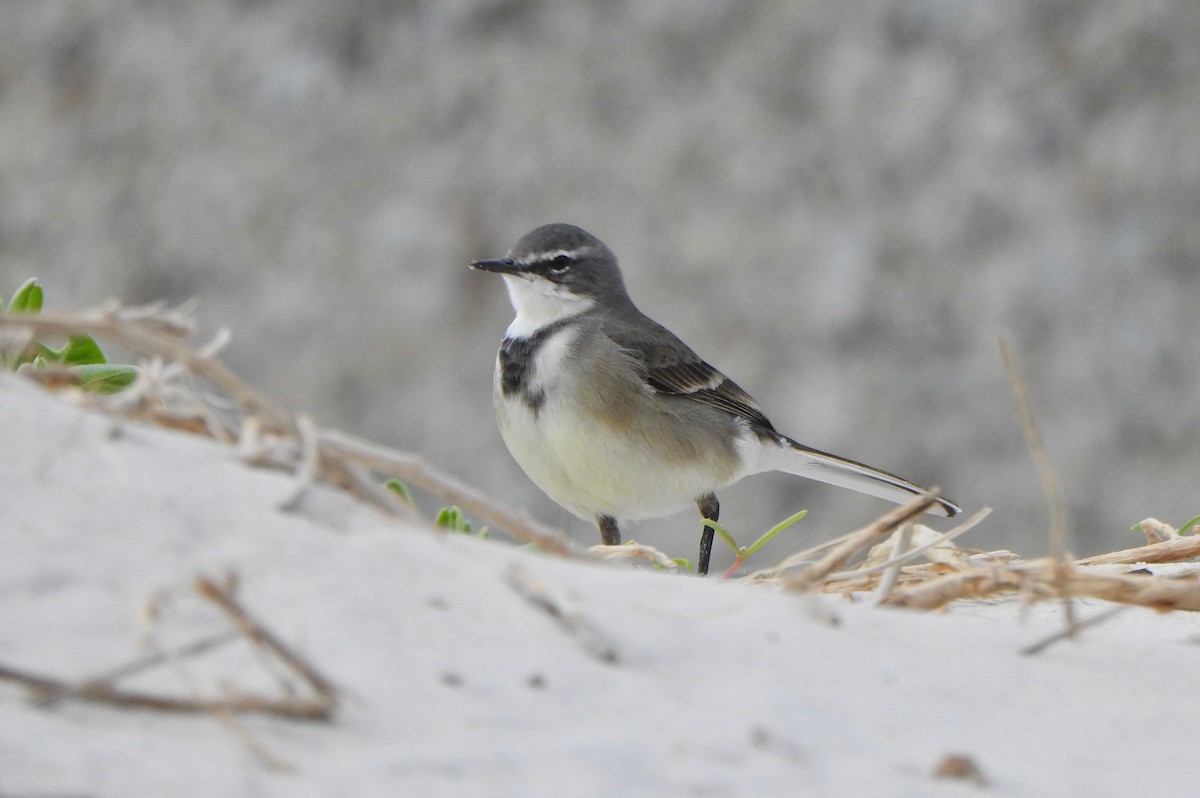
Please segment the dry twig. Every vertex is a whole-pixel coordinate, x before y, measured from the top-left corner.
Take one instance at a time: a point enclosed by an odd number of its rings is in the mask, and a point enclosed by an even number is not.
[[[1056,564],[1056,578],[1064,584],[1068,577],[1069,566],[1066,545],[1066,506],[1062,489],[1047,454],[1039,432],[1034,421],[1025,386],[1006,338],[1000,335],[998,342],[1000,353],[1009,387],[1031,455],[1033,459],[1050,508],[1050,524],[1048,532],[1051,556]],[[1075,626],[1074,609],[1066,594],[1065,585],[1059,585],[1068,634],[1072,634]]]
[[[953,601],[963,599],[979,599],[1018,592],[1030,600],[1059,600],[1088,597],[1124,604],[1143,606],[1163,611],[1176,609],[1200,611],[1200,581],[1195,573],[1179,576],[1160,576],[1140,573],[1122,574],[1098,572],[1092,569],[1076,568],[1063,569],[1051,558],[996,567],[972,567],[928,579],[895,590],[884,603],[888,605],[927,610],[937,609]]]
[[[902,568],[904,555],[911,539],[912,524],[904,524],[893,535],[892,555],[888,562],[880,566],[882,575],[874,599],[875,603],[882,603],[887,596],[895,586]]]
[[[1157,543],[1181,537],[1180,531],[1166,523],[1154,518],[1146,518],[1137,525],[1146,537],[1148,543]]]
[[[36,697],[35,704],[50,704],[65,698],[73,697],[82,691],[90,690],[99,685],[109,684],[159,666],[168,661],[179,661],[202,654],[237,639],[237,633],[229,632],[203,639],[173,651],[158,651],[139,659],[85,680],[79,684],[60,691],[44,692]]]
[[[274,699],[239,693],[225,698],[179,697],[118,688],[114,683],[118,679],[160,664],[172,658],[166,655],[143,658],[100,677],[75,684],[0,664],[0,678],[22,684],[32,692],[34,702],[41,703],[65,699],[73,699],[119,707],[182,713],[211,713],[226,718],[229,714],[254,712],[290,719],[327,721],[331,719],[337,704],[337,693],[332,684],[260,623],[250,617],[227,589],[202,576],[196,583],[197,592],[221,609],[250,643],[274,655],[311,688],[314,697],[302,698],[289,695]],[[212,648],[227,638],[222,637],[203,640],[181,649],[178,654],[190,657]]]
[[[1128,609],[1129,605],[1118,605],[1085,620],[1078,622],[1074,630],[1065,628],[1039,641],[1020,650],[1021,655],[1036,655],[1055,643],[1071,637],[1072,633],[1101,624],[1120,614]]]
[[[1088,557],[1077,561],[1079,565],[1157,563],[1181,562],[1200,557],[1200,536],[1187,536],[1164,540],[1160,542],[1115,552]]]
[[[506,530],[519,540],[536,544],[543,551],[556,554],[570,554],[570,547],[565,536],[553,529],[498,504],[476,490],[425,462],[418,456],[389,449],[334,431],[323,430],[318,433],[322,456],[353,463],[390,475],[438,497],[447,504],[456,505],[490,525],[497,526]]]
[[[895,508],[869,525],[848,536],[842,543],[835,547],[820,560],[795,574],[785,574],[782,579],[782,586],[787,590],[802,591],[815,587],[831,573],[842,568],[856,553],[889,534],[900,525],[922,514],[938,501],[939,489],[935,487],[906,504]]]
[[[316,699],[311,704],[314,709],[323,712],[326,717],[331,717],[337,705],[337,691],[332,683],[264,626],[250,616],[236,600],[231,591],[221,587],[207,577],[197,577],[194,590],[202,597],[207,599],[223,610],[242,634],[254,644],[273,654],[313,689]]]
[[[871,564],[869,559],[860,567],[846,571],[833,572],[826,577],[827,582],[848,579],[858,579],[894,569],[933,549],[940,549],[973,528],[991,513],[991,508],[982,508],[959,525],[950,530],[908,550],[907,543],[894,548],[899,551],[890,557],[885,562]],[[904,527],[893,536],[900,536]],[[961,553],[962,549],[950,549]],[[928,528],[918,527],[931,532]],[[900,571],[896,570],[896,579]]]
[[[527,574],[517,566],[513,566],[505,574],[505,581],[516,593],[535,607],[547,613],[567,634],[578,642],[589,655],[603,663],[613,665],[620,661],[615,645],[578,613],[567,609],[562,600],[552,595],[550,590],[542,583]]]
[[[677,570],[679,566],[677,562],[664,553],[650,545],[638,543],[634,541],[629,541],[618,545],[594,545],[586,549],[588,553],[601,559],[612,561],[623,561],[644,560],[663,569],[673,571]]]

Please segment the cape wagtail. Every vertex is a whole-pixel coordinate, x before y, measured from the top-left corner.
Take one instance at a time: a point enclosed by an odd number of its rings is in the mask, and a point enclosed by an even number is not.
[[[926,490],[891,473],[807,447],[778,432],[751,396],[694,352],[674,334],[639,311],[626,292],[616,258],[606,245],[579,227],[551,223],[526,234],[504,258],[472,261],[471,268],[501,274],[516,314],[500,347],[494,379],[494,405],[500,431],[509,451],[533,482],[557,503],[579,517],[597,523],[604,545],[620,544],[620,522],[668,515],[696,502],[702,516],[716,522],[720,506],[714,493],[750,474],[778,470],[903,504]],[[697,572],[707,573],[714,530],[704,526]],[[954,503],[941,498],[931,511],[951,517],[961,510]]]

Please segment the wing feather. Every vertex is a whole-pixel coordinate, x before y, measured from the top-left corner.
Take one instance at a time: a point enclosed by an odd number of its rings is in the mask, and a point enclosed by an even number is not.
[[[758,431],[774,433],[774,428],[753,398],[738,385],[700,357],[677,337],[661,326],[647,319],[653,327],[650,335],[630,336],[620,329],[605,332],[640,365],[643,381],[648,388],[660,394],[685,397],[745,419]]]

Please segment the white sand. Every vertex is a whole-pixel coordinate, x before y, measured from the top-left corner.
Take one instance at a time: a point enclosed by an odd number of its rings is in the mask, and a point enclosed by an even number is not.
[[[1187,795],[1196,779],[1191,750],[1200,716],[1200,699],[1188,685],[1199,656],[1197,615],[1133,610],[1033,657],[1018,651],[1059,627],[1052,607],[1018,621],[1014,603],[923,615],[614,566],[565,561],[490,542],[400,526],[329,490],[314,490],[297,513],[277,509],[292,491],[287,476],[246,466],[215,442],[97,416],[15,378],[0,374],[0,663],[75,682],[145,655],[147,638],[175,647],[225,628],[225,618],[189,591],[194,575],[237,573],[243,605],[341,687],[343,705],[329,725],[245,715],[240,723],[262,751],[292,767],[279,773],[218,718],[123,710],[71,701],[35,708],[15,684],[0,682],[0,796],[393,796],[1054,795]],[[271,695],[275,681],[241,641],[213,654],[157,669],[120,685],[211,697],[230,687]],[[618,655],[606,664],[509,584],[513,579],[539,586]],[[970,755],[990,782],[984,789],[931,777],[937,762],[950,751]],[[156,593],[165,597],[157,624],[144,621],[142,609]],[[973,532],[972,545],[987,546],[986,529]],[[1085,617],[1104,607],[1081,602]]]

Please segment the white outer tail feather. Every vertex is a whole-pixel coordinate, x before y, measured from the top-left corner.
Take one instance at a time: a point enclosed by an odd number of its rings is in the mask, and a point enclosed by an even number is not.
[[[782,435],[780,442],[763,441],[759,451],[757,463],[751,473],[779,471],[848,489],[900,504],[910,501],[913,497],[926,493],[926,489],[894,475],[862,464],[808,448]],[[940,497],[938,503],[932,506],[929,512],[945,516],[956,516],[961,510],[957,505]]]

